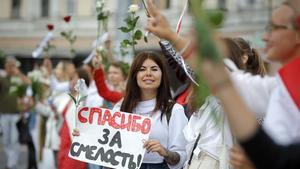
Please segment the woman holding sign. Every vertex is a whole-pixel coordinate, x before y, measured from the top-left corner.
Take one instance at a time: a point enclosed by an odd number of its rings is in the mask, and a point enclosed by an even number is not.
[[[144,146],[147,152],[144,157],[141,169],[166,169],[170,168],[173,169],[182,168],[183,165],[186,159],[185,145],[186,145],[182,130],[188,121],[185,115],[183,107],[171,100],[171,95],[168,76],[167,77],[166,65],[160,56],[152,52],[144,52],[137,55],[132,63],[126,88],[126,92],[123,101],[115,106],[115,109],[119,109],[124,112],[130,112],[152,117],[152,123],[150,133],[149,140],[144,142]]]

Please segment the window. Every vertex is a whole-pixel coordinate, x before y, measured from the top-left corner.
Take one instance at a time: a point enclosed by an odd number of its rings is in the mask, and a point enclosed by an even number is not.
[[[218,0],[218,8],[224,10],[226,10],[226,0]]]
[[[13,0],[11,1],[12,3],[11,18],[20,18],[20,12],[21,0]]]
[[[67,0],[67,14],[71,15],[75,13],[75,6],[76,0]]]
[[[41,16],[44,17],[48,17],[49,15],[49,0],[42,0],[41,3]]]

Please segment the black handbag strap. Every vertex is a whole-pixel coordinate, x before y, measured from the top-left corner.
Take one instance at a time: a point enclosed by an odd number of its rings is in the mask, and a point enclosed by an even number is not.
[[[188,163],[188,165],[190,165],[192,160],[193,154],[193,153],[195,149],[196,148],[201,136],[201,132],[199,132],[199,133],[194,144],[190,157]]]

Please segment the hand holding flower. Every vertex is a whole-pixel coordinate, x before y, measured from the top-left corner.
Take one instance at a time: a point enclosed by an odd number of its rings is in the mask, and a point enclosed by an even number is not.
[[[75,138],[75,136],[80,136],[80,134],[79,129],[75,128],[75,130],[74,128],[72,134]]]

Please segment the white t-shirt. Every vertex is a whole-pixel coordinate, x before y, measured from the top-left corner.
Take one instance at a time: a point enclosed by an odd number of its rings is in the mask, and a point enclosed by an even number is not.
[[[184,109],[181,105],[177,104],[173,105],[172,113],[170,119],[169,124],[168,124],[165,114],[161,121],[161,111],[152,112],[156,103],[156,99],[151,99],[153,100],[143,101],[139,102],[135,109],[133,113],[134,113],[151,117],[152,121],[151,129],[149,139],[159,140],[161,145],[170,151],[177,152],[180,156],[180,162],[174,166],[168,165],[170,169],[178,169],[182,168],[184,163],[186,160],[186,153],[185,149],[186,143],[183,133],[183,129],[186,125],[188,121],[184,113]],[[143,163],[162,163],[165,159],[157,153],[146,153],[144,157]],[[119,110],[120,104],[119,102],[115,107],[114,110]]]

